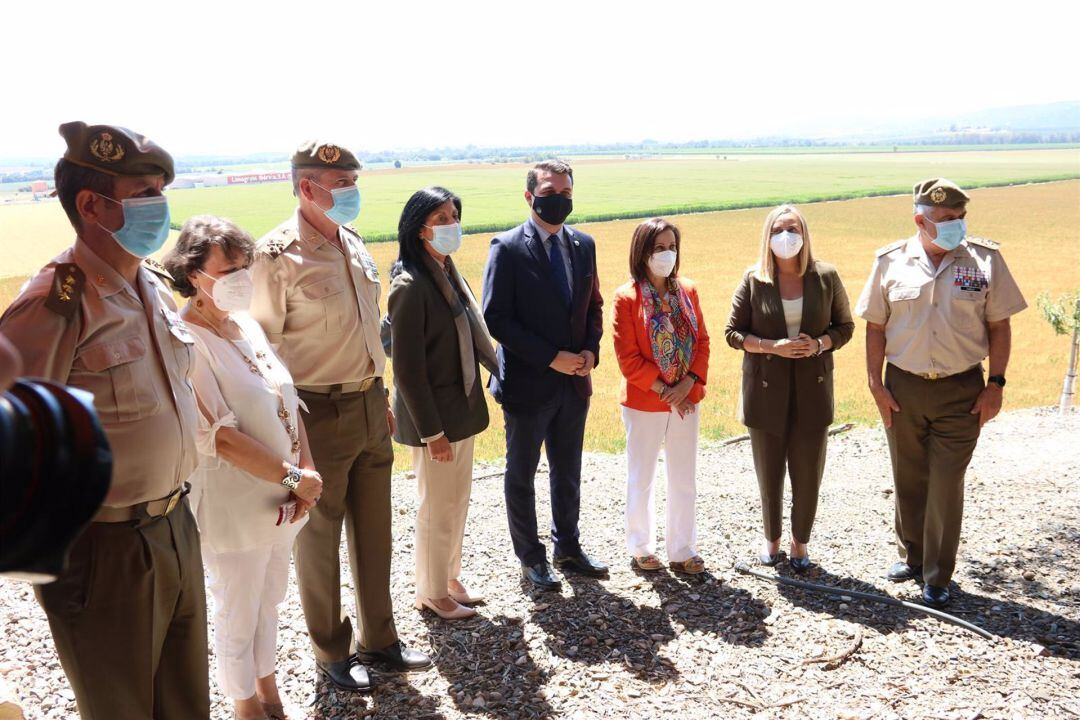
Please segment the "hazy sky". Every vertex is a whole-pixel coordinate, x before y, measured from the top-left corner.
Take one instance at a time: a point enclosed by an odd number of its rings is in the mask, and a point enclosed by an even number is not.
[[[379,0],[271,2],[115,0],[101,3],[18,0],[0,5],[0,45],[5,59],[0,114],[0,156],[58,156],[63,146],[55,127],[73,119],[126,125],[154,138],[175,154],[288,152],[307,136],[322,137],[365,150],[453,145],[541,144],[744,137],[786,131],[834,120],[872,123],[1011,105],[1074,99],[1080,96],[1075,35],[1080,23],[1080,3],[1045,0],[1005,3],[946,0],[833,2],[628,0],[476,1]]]

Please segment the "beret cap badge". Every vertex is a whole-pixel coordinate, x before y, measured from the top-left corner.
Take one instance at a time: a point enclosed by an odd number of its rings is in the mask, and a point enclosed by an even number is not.
[[[124,148],[119,144],[115,142],[111,133],[106,131],[102,131],[93,136],[90,140],[89,145],[89,152],[102,163],[112,163],[121,160],[125,154]]]
[[[341,153],[340,149],[332,145],[325,145],[318,149],[318,158],[327,164],[335,164],[341,157]]]
[[[947,194],[944,188],[938,187],[931,192],[930,197],[931,201],[937,204],[944,202]]]

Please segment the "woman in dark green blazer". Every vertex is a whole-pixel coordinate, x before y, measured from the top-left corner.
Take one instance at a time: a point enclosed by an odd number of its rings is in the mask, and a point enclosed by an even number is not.
[[[810,566],[807,547],[817,508],[818,492],[825,465],[827,430],[833,419],[833,353],[849,341],[854,329],[848,298],[835,267],[814,259],[806,221],[796,208],[784,204],[769,212],[763,227],[759,263],[746,272],[734,296],[725,335],[730,346],[743,352],[740,420],[748,427],[762,503],[765,541],[760,553],[761,562],[770,566],[779,561],[785,468],[790,476],[792,489],[790,565],[799,572]]]
[[[395,391],[393,406],[397,424],[394,440],[410,447],[420,495],[415,542],[416,572],[416,608],[428,608],[444,619],[462,619],[476,614],[470,606],[481,598],[469,592],[460,581],[463,536],[471,488],[474,437],[488,426],[489,418],[479,366],[497,373],[495,351],[480,310],[470,289],[449,256],[461,245],[461,199],[444,188],[432,187],[416,192],[405,205],[399,224],[399,258],[392,269],[383,341],[389,336]]]

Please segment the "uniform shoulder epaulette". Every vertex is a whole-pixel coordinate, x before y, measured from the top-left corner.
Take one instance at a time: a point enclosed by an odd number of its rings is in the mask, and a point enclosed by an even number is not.
[[[896,241],[878,249],[874,252],[876,257],[881,257],[903,247],[907,244],[908,240],[905,239]]]
[[[159,279],[165,281],[168,287],[172,287],[175,281],[167,269],[159,262],[151,258],[147,258],[142,261],[142,266]]]
[[[1000,243],[988,239],[977,237],[969,237],[965,238],[969,244],[973,244],[984,248],[996,251],[1000,249]]]
[[[363,237],[355,228],[350,225],[343,225],[342,228],[363,242]]]
[[[258,241],[257,250],[264,253],[273,259],[278,258],[300,235],[290,227],[281,228],[279,228]]]
[[[85,274],[75,263],[59,263],[54,267],[50,290],[45,303],[46,307],[53,312],[67,319],[71,318],[78,308],[85,285]]]

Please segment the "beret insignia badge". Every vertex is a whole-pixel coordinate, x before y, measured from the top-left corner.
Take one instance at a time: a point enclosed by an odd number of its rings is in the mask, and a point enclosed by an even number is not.
[[[115,142],[111,133],[103,131],[98,133],[90,140],[89,147],[90,153],[101,162],[106,163],[112,163],[120,160],[125,156],[125,151],[123,147]]]
[[[946,198],[946,192],[944,188],[937,187],[933,190],[930,195],[930,200],[936,204],[944,202]]]
[[[340,159],[341,155],[340,149],[332,145],[325,145],[318,150],[318,158],[327,164],[331,164],[335,163]]]

